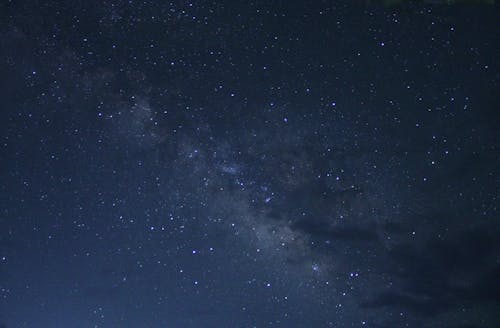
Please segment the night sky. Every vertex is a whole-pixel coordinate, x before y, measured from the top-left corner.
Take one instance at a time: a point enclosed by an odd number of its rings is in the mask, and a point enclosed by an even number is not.
[[[202,327],[355,327],[388,328],[407,327],[500,328],[500,278],[499,157],[500,4],[378,1],[6,1],[0,3],[0,325],[8,328],[161,327],[183,328]]]

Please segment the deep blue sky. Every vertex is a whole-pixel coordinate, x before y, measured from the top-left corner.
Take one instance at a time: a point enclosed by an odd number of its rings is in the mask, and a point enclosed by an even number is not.
[[[498,213],[500,34],[500,5],[484,5],[405,2],[389,7],[375,1],[225,1],[3,1],[0,6],[0,325],[12,327],[291,327],[411,327],[492,328],[500,326],[500,253]]]

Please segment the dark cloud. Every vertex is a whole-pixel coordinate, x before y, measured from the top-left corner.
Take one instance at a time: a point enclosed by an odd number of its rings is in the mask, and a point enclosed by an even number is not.
[[[441,313],[449,309],[462,304],[493,302],[500,302],[500,289],[496,281],[500,275],[500,267],[494,260],[500,245],[498,238],[498,232],[493,226],[480,226],[455,233],[444,234],[440,237],[434,237],[423,244],[403,244],[395,247],[387,253],[388,259],[393,265],[390,274],[401,279],[401,284],[390,291],[382,291],[374,295],[367,301],[360,303],[364,308],[375,308],[389,306],[397,306],[422,315],[431,316]]]
[[[343,224],[336,226],[331,226],[330,222],[316,220],[309,218],[311,219],[304,219],[297,222],[292,225],[293,229],[300,231],[310,236],[314,240],[346,241],[361,242],[373,242],[377,240],[378,236],[374,225],[366,227],[362,227],[351,224]]]
[[[428,297],[422,297],[394,292],[382,292],[372,299],[367,301],[361,302],[361,306],[366,309],[370,308],[389,307],[398,307],[404,309],[410,310],[421,315],[429,316],[437,314],[438,312],[442,310],[443,305],[441,301]]]

